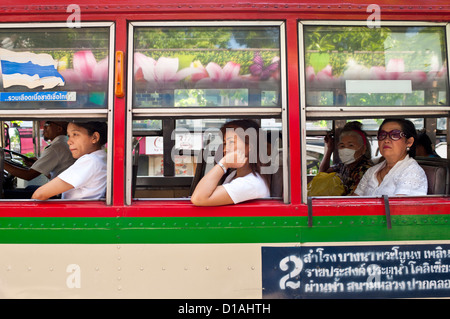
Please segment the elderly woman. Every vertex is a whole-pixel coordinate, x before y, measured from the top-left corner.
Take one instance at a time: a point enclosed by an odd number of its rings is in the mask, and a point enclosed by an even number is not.
[[[386,119],[382,124],[379,129],[377,137],[380,151],[385,160],[369,169],[363,177],[354,194],[362,196],[389,195],[387,196],[404,195],[427,195],[427,179],[424,171],[415,160],[415,145],[417,134],[414,125],[411,121],[403,119]]]
[[[324,139],[327,147],[323,160],[320,165],[319,171],[328,173],[335,172],[339,175],[343,183],[345,191],[343,195],[353,195],[363,175],[373,164],[371,160],[371,148],[366,135],[361,129],[362,125],[360,122],[354,121],[346,124],[340,133],[338,143],[337,145],[339,157],[341,162],[330,167],[330,159],[334,149],[334,140],[329,135]]]

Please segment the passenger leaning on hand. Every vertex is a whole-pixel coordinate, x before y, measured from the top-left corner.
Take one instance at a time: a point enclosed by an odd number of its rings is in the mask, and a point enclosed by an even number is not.
[[[191,201],[194,205],[201,206],[214,206],[234,204],[253,199],[261,198],[270,196],[268,184],[263,174],[261,174],[261,162],[259,156],[260,153],[258,148],[260,147],[259,134],[260,127],[256,122],[248,120],[237,120],[225,124],[221,129],[223,140],[224,157],[200,180],[191,197]],[[227,177],[222,185],[218,185],[223,176],[229,169],[233,171]],[[248,133],[255,133],[257,140],[253,141],[249,138]]]

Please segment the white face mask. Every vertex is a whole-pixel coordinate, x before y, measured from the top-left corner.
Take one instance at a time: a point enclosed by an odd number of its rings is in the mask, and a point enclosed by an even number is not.
[[[356,150],[351,149],[347,148],[343,148],[345,149],[339,149],[338,152],[340,158],[342,162],[342,163],[347,165],[352,163],[356,161],[355,156]]]

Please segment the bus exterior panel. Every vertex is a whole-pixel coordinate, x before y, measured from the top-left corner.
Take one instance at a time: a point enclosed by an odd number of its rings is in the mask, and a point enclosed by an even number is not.
[[[354,1],[344,4],[325,0],[305,3],[297,1],[274,1],[270,3],[223,1],[219,4],[209,1],[195,1],[191,3],[134,1],[104,1],[96,5],[80,0],[75,7],[63,1],[53,4],[20,0],[4,2],[0,8],[0,32],[10,29],[18,30],[43,26],[52,29],[57,24],[64,30],[107,27],[107,52],[97,53],[109,58],[109,66],[105,89],[108,106],[103,109],[37,109],[30,111],[0,105],[0,121],[31,120],[39,122],[51,118],[81,119],[88,118],[107,120],[110,128],[108,139],[108,197],[101,201],[38,201],[10,199],[0,199],[0,298],[311,298],[448,297],[450,293],[450,236],[448,194],[401,198],[307,197],[307,121],[374,118],[394,116],[421,118],[447,118],[446,128],[436,133],[448,140],[449,84],[448,69],[443,95],[447,103],[431,109],[407,107],[394,111],[389,104],[385,109],[348,109],[333,105],[330,110],[308,105],[305,71],[304,27],[325,25],[362,26],[371,23],[376,26],[436,26],[446,35],[443,62],[448,67],[449,55],[450,7],[447,1],[398,1],[393,4],[388,1],[378,1],[377,6],[367,1]],[[275,118],[282,126],[283,175],[284,181],[283,196],[222,207],[194,207],[187,198],[134,198],[132,194],[132,156],[133,120],[175,121],[186,119],[218,119],[224,116],[228,117]],[[261,105],[256,110],[219,108],[210,113],[200,107],[194,108],[197,114],[192,115],[189,108],[155,109],[134,107],[133,96],[135,88],[132,28],[168,28],[202,26],[222,26],[274,26],[279,31],[282,66],[279,102],[271,113]],[[124,53],[123,79],[125,96],[115,96],[116,76],[121,69],[115,64],[116,50]],[[149,129],[144,137],[155,133]]]

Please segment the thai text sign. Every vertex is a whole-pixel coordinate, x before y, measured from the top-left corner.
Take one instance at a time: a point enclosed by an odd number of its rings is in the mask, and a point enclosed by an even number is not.
[[[262,272],[263,298],[389,298],[446,297],[450,296],[450,244],[423,244],[421,245],[381,245],[347,246],[282,247],[262,247]]]
[[[76,92],[58,91],[47,92],[0,92],[0,102],[34,102],[55,101],[76,101]]]

